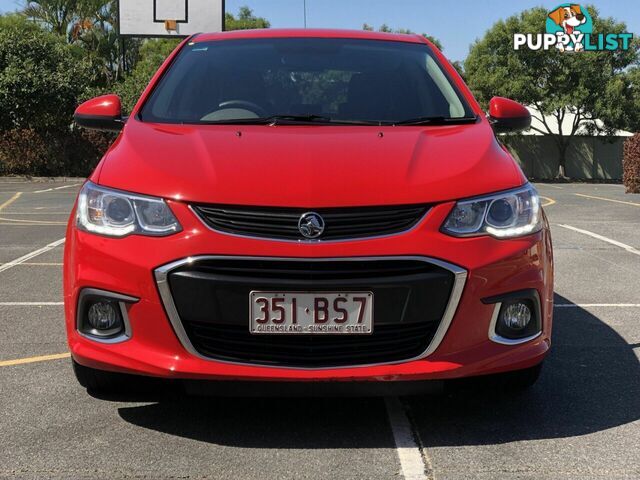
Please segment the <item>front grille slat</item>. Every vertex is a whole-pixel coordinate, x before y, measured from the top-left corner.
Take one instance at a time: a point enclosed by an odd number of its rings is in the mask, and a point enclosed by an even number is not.
[[[429,207],[420,205],[368,207],[323,208],[318,209],[302,208],[262,207],[215,205],[192,205],[193,209],[210,228],[224,232],[240,235],[287,240],[306,240],[297,227],[301,214],[311,211],[318,213],[325,221],[325,231],[317,240],[339,240],[363,238],[394,234],[409,230],[423,218]]]
[[[195,350],[201,355],[214,359],[262,365],[318,368],[385,363],[402,361],[420,356],[428,347],[443,317],[454,283],[453,272],[432,263],[410,258],[389,259],[329,260],[244,259],[219,257],[186,264],[170,272],[168,280],[176,309],[185,332]],[[369,291],[373,292],[373,333],[369,335],[329,335],[325,334],[291,335],[254,334],[249,333],[249,296],[253,290],[322,292]]]

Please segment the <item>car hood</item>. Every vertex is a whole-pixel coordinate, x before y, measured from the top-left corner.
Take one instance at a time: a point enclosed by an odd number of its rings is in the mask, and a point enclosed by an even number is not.
[[[489,193],[522,185],[527,180],[511,157],[497,142],[486,120],[470,125],[414,127],[306,126],[280,125],[276,126],[180,125],[150,124],[131,119],[104,159],[96,181],[102,185],[123,190],[192,202],[249,205],[315,207],[432,203]]]

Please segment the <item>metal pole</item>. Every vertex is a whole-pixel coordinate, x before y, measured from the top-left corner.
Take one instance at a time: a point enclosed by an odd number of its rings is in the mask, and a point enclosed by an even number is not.
[[[226,31],[226,7],[225,0],[222,0],[222,31]]]
[[[307,26],[307,15],[306,0],[303,0],[304,12],[304,27],[306,30]]]
[[[122,63],[122,77],[123,75],[123,78],[127,71],[126,58],[126,52],[125,41],[124,37],[121,37],[121,43]]]

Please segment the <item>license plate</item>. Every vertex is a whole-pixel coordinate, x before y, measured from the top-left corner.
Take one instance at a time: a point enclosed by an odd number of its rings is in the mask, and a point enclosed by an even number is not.
[[[313,334],[364,335],[373,333],[373,292],[351,292],[345,293],[323,292],[319,293],[303,292],[269,292],[251,291],[250,296],[250,311],[249,328],[251,334]]]

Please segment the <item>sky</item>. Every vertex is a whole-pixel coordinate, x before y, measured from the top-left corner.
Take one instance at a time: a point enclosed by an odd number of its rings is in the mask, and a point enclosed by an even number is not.
[[[463,60],[468,53],[469,46],[497,21],[534,6],[543,6],[550,10],[567,0],[382,0],[306,0],[307,9],[307,28],[342,28],[361,29],[364,22],[377,27],[384,23],[393,28],[406,28],[419,33],[426,33],[438,38],[444,47],[444,52],[450,60]],[[241,6],[246,5],[253,9],[255,14],[266,18],[270,21],[273,28],[292,27],[304,27],[304,0],[226,0],[226,10],[235,14]],[[610,16],[626,23],[629,31],[640,35],[640,2],[636,0],[593,0],[589,2],[597,7],[601,15]],[[13,11],[21,4],[22,0],[0,0],[0,12]]]

